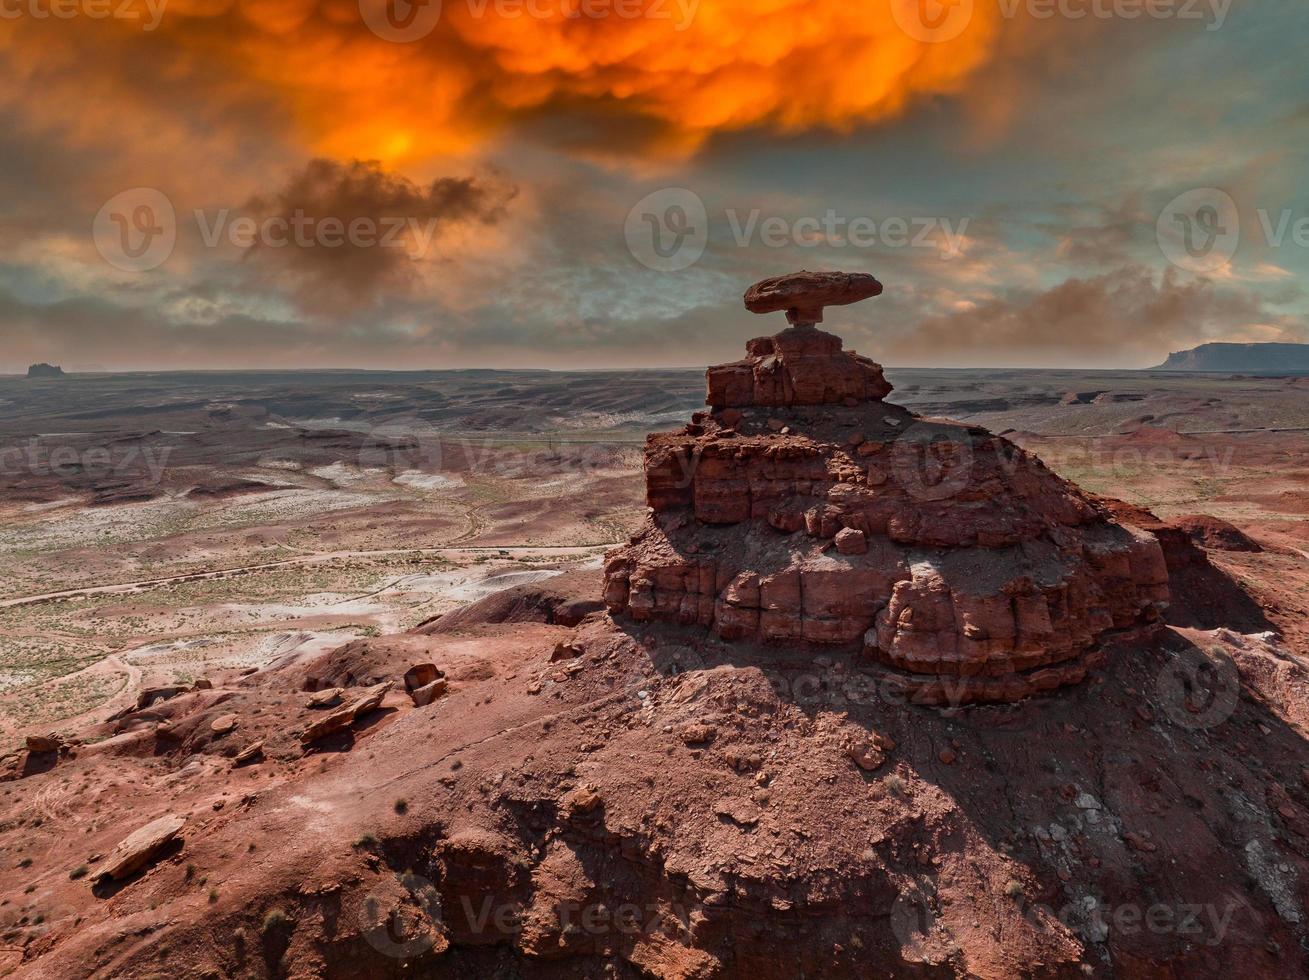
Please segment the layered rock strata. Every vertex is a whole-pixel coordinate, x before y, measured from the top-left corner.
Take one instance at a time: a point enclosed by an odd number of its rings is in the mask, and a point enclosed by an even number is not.
[[[604,599],[611,613],[639,621],[669,621],[707,628],[725,639],[776,644],[861,644],[869,657],[903,674],[914,689],[937,691],[943,678],[968,678],[954,688],[967,700],[1011,700],[1081,679],[1110,635],[1156,622],[1168,599],[1168,573],[1158,541],[1147,532],[1116,522],[1105,508],[1020,448],[982,428],[923,418],[881,400],[890,390],[877,363],[842,349],[840,339],[803,325],[749,343],[749,360],[708,370],[710,411],[697,413],[681,432],[650,435],[646,451],[648,521],[630,543],[606,556]]]

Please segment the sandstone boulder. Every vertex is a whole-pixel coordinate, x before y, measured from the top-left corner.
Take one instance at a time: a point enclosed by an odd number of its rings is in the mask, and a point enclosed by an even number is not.
[[[865,535],[863,531],[854,528],[846,527],[836,533],[834,540],[838,552],[845,555],[856,555],[866,553],[868,549]]]
[[[432,663],[421,663],[413,666],[404,674],[404,681],[406,692],[411,693],[420,688],[430,684],[444,674]]]
[[[185,818],[174,815],[166,815],[138,829],[121,842],[97,870],[95,874],[95,881],[121,880],[129,877],[155,860],[174,840],[185,825]]]
[[[40,735],[27,735],[25,741],[26,749],[31,753],[48,753],[60,751],[64,745],[63,738],[56,734]]]
[[[310,725],[300,736],[300,741],[306,745],[348,729],[355,719],[355,713],[350,707],[346,706],[333,711]]]
[[[446,678],[439,678],[427,684],[410,692],[415,707],[421,707],[431,704],[446,693],[448,688],[448,682]]]
[[[802,271],[761,281],[751,286],[744,296],[745,307],[751,312],[758,314],[785,311],[789,324],[812,324],[823,322],[823,307],[835,305],[846,305],[880,295],[883,290],[882,284],[871,275],[859,273],[823,272]]]
[[[344,688],[334,687],[315,692],[306,700],[306,706],[311,709],[322,709],[340,704]]]
[[[300,739],[303,744],[308,744],[349,728],[355,720],[379,708],[391,686],[391,682],[383,682],[367,689],[361,694],[326,716],[310,725],[301,735]]]

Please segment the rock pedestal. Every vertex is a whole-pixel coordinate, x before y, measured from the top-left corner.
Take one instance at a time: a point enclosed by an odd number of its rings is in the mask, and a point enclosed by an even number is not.
[[[891,390],[876,363],[844,350],[838,337],[801,325],[749,344],[747,360],[708,369],[709,412],[697,413],[683,431],[649,436],[645,466],[650,517],[631,542],[607,555],[604,600],[613,614],[639,621],[669,621],[706,628],[726,640],[806,646],[856,644],[928,701],[1012,700],[1082,679],[1110,638],[1157,622],[1168,601],[1168,572],[1154,536],[1116,522],[1106,509],[1019,447],[980,428],[944,420],[926,420],[881,399]]]
[[[747,343],[748,357],[740,361],[711,368],[707,373],[707,404],[716,407],[777,406],[858,403],[882,400],[893,388],[885,381],[880,365],[852,351],[843,351],[841,338],[806,325],[793,327],[773,337],[758,338]]]

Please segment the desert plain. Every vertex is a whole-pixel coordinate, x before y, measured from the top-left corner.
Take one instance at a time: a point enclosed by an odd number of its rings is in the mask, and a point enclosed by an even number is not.
[[[0,733],[13,744],[26,731],[114,712],[151,684],[188,683],[212,670],[257,668],[328,649],[356,637],[402,631],[489,593],[599,561],[602,552],[625,539],[644,514],[640,459],[646,432],[668,427],[698,408],[704,396],[700,371],[635,372],[217,373],[79,376],[60,381],[0,380],[0,638]],[[1275,601],[1291,627],[1309,601],[1296,598],[1309,540],[1309,379],[1118,372],[890,369],[895,401],[926,417],[951,417],[1006,434],[1074,483],[1148,508],[1164,519],[1202,512],[1231,522],[1270,547],[1259,555],[1226,556],[1252,590]]]
[[[0,969],[55,977],[72,962],[89,975],[153,976],[144,964],[168,961],[171,908],[194,903],[183,947],[210,906],[219,953],[186,960],[182,975],[343,975],[360,967],[355,952],[305,953],[290,930],[334,889],[327,866],[294,886],[268,870],[255,901],[231,867],[262,868],[273,841],[225,826],[272,794],[283,802],[253,825],[267,830],[284,819],[329,837],[373,869],[404,876],[424,860],[419,836],[374,838],[369,807],[400,821],[431,808],[405,796],[393,750],[371,789],[340,768],[410,715],[407,701],[330,751],[302,753],[275,745],[284,714],[305,713],[294,691],[363,685],[432,656],[454,695],[433,720],[451,746],[420,765],[455,787],[461,758],[480,759],[481,791],[512,797],[499,781],[544,779],[533,759],[531,725],[580,724],[571,740],[583,762],[614,737],[613,720],[654,711],[648,681],[623,676],[612,650],[584,657],[564,630],[598,610],[602,558],[647,518],[642,462],[646,433],[680,425],[705,399],[700,370],[655,371],[259,372],[72,376],[51,381],[0,378],[0,740],[10,774],[0,786]],[[1113,371],[887,369],[894,401],[925,419],[948,417],[1005,436],[1090,493],[1111,496],[1167,522],[1206,514],[1186,525],[1221,576],[1175,592],[1169,623],[1179,642],[1238,647],[1250,637],[1278,637],[1272,660],[1309,657],[1309,379]],[[186,846],[139,880],[87,886],[110,850],[155,811],[192,811]],[[1003,975],[1012,965],[985,943],[936,949],[930,935],[903,960],[971,975]],[[754,796],[719,812],[723,833],[752,834],[771,791],[759,758],[728,758],[729,771],[751,778]],[[716,976],[698,956],[635,943],[620,959],[640,976]],[[1053,975],[1115,969],[1046,935],[1047,946],[1017,943],[1019,963],[1054,957]],[[940,769],[968,750],[968,719],[947,718],[927,735]],[[483,975],[516,968],[473,945],[430,976]],[[583,824],[595,810],[594,788],[569,766],[551,775]],[[1292,890],[1274,867],[1251,884],[1294,931]],[[743,719],[760,717],[747,676],[707,671]],[[1283,740],[1306,721],[1302,702],[1276,676],[1285,700],[1275,731],[1266,717],[1254,729]],[[25,751],[27,736],[76,732],[73,755]],[[231,924],[244,914],[264,933],[260,949],[231,951]],[[1090,739],[1086,692],[1073,695],[1060,729]],[[978,722],[1022,732],[1058,703],[1039,700],[1014,722]],[[533,949],[519,928],[511,945],[545,957],[537,975],[566,975],[571,966]],[[500,846],[452,833],[446,844],[482,860]],[[563,702],[552,715],[524,707],[545,685]],[[922,784],[887,775],[891,797],[923,795]],[[633,743],[634,772],[652,773],[662,764]],[[798,704],[820,735],[829,716],[822,704]],[[689,745],[714,726],[662,727]],[[1218,969],[1235,953],[1201,950],[1192,961]],[[381,960],[398,970],[413,950],[403,945]],[[950,780],[919,765],[919,776],[951,792]],[[585,975],[605,975],[599,940]],[[214,731],[188,735],[188,710]],[[156,696],[178,708],[151,715]],[[1138,691],[1130,673],[1112,691]],[[687,666],[661,665],[670,682]],[[443,936],[417,950],[442,953]],[[934,481],[930,456],[919,479]]]

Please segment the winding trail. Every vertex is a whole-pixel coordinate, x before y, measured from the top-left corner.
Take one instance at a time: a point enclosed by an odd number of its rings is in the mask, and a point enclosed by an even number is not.
[[[85,587],[0,600],[0,610],[65,600],[128,594],[166,586],[202,581],[213,581],[282,568],[326,563],[354,558],[405,555],[419,555],[437,557],[465,554],[503,554],[511,558],[587,556],[598,549],[612,547],[621,542],[603,542],[595,544],[572,546],[490,546],[386,549],[366,551],[347,551],[320,553],[309,553],[299,557],[125,583]]]
[[[82,677],[98,675],[125,676],[126,680],[111,696],[93,707],[46,723],[48,727],[57,730],[67,730],[101,722],[120,708],[135,704],[137,693],[141,687],[143,671],[123,658],[131,649],[110,654],[79,670],[53,679],[61,684]],[[17,733],[24,725],[10,724],[7,720],[0,723],[0,732]]]

